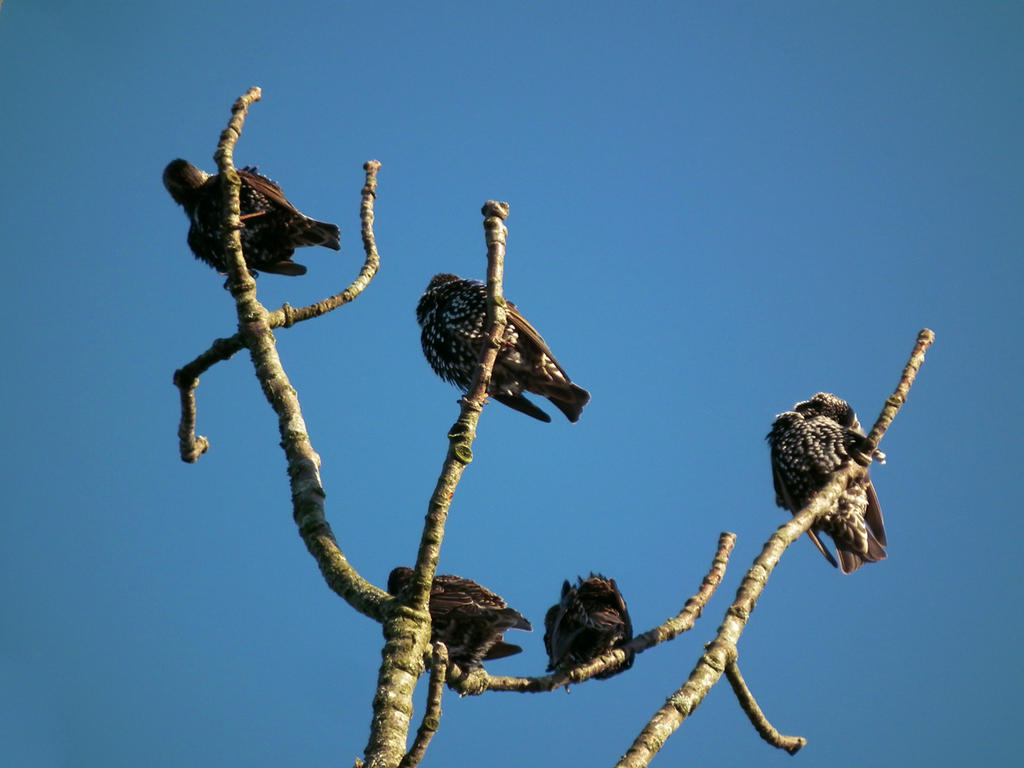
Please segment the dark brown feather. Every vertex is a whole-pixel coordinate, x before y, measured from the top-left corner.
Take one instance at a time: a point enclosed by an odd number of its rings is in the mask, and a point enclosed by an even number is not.
[[[242,227],[240,235],[245,262],[250,270],[293,276],[305,274],[306,268],[292,260],[295,248],[319,245],[340,251],[340,232],[335,225],[314,220],[299,212],[285,197],[280,185],[256,172],[255,166],[237,170],[241,184],[239,202]],[[221,176],[207,174],[184,160],[178,159],[168,164],[163,175],[164,184],[173,199],[183,207],[190,220],[188,243],[195,256],[220,272],[227,272],[226,255],[223,248]]]
[[[546,612],[544,642],[549,658],[548,670],[567,670],[589,662],[612,649],[625,645],[632,639],[632,626],[627,607],[614,579],[608,579],[592,572],[588,579],[578,578],[575,587],[567,580],[563,582],[560,600]],[[608,678],[631,667],[635,656],[630,651],[622,665],[595,676],[600,679]]]
[[[246,168],[237,170],[240,179],[266,198],[274,205],[302,215],[286,198],[280,185],[265,177]]]
[[[486,337],[486,286],[478,281],[465,280],[453,274],[441,273],[432,278],[418,304],[416,314],[421,330],[421,342],[425,356],[435,373],[467,392],[471,384]],[[538,332],[512,304],[507,307],[507,323],[492,372],[488,395],[498,402],[541,421],[549,422],[551,418],[524,396],[527,391],[548,398],[572,422],[577,421],[590,398],[589,393],[572,382]]]
[[[444,642],[448,649],[450,662],[466,670],[480,665],[483,660],[502,658],[520,652],[522,647],[504,642],[503,633],[511,628],[532,631],[532,625],[517,611],[509,607],[502,598],[474,581],[453,575],[437,574],[432,582],[429,600],[429,610],[431,618],[431,640]],[[388,592],[399,597],[412,583],[414,573],[411,568],[400,566],[392,570],[388,580]]]
[[[883,547],[887,546],[887,542],[886,537],[880,504],[875,490],[873,484],[869,482],[867,485],[868,503],[865,519],[868,528],[874,536],[878,543]]]

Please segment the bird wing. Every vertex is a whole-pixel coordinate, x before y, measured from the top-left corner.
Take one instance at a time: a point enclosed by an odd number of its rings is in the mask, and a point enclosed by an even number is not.
[[[624,627],[623,637],[624,641],[628,641],[632,639],[632,624],[625,601],[614,579],[610,579],[609,582],[615,598],[615,608],[616,620]]]
[[[506,608],[506,602],[498,595],[472,580],[448,574],[440,574],[435,576],[434,583],[434,589],[438,591],[456,593],[460,601],[468,603],[475,603],[487,608]]]
[[[492,393],[490,396],[495,400],[517,411],[532,417],[546,423],[551,423],[551,417],[522,394],[515,395],[515,396],[498,393]]]
[[[773,471],[774,483],[776,492],[783,500],[787,509],[794,515],[800,510],[794,503],[783,479],[777,468],[773,466]],[[821,553],[833,567],[838,567],[838,563],[832,555],[824,546],[814,531],[808,528],[807,534]]]
[[[520,341],[525,340],[531,345],[546,356],[562,375],[567,382],[571,380],[554,357],[549,347],[534,327],[519,313],[514,304],[508,303],[508,320],[514,325],[520,336]]]
[[[307,273],[307,268],[303,265],[299,264],[288,259],[284,259],[271,265],[262,265],[259,270],[261,272],[293,276],[300,276]]]
[[[445,574],[435,576],[430,601],[432,609],[444,613],[452,613],[462,616],[470,616],[491,615],[500,619],[510,627],[533,630],[528,621],[516,610],[508,607],[504,599],[472,580]]]
[[[433,613],[446,614],[457,612],[464,615],[480,614],[483,609],[473,600],[471,596],[460,590],[439,588],[436,581],[430,597],[430,605]]]
[[[507,657],[519,653],[524,649],[520,646],[499,640],[490,648],[484,656],[484,660],[493,660]]]
[[[865,514],[865,520],[869,529],[879,544],[883,546],[887,546],[886,536],[884,528],[884,524],[878,498],[872,483],[868,478],[867,485],[867,491],[868,505]]]
[[[264,196],[274,204],[296,213],[300,213],[286,198],[280,186],[263,175],[243,169],[237,172],[241,179],[258,193]]]
[[[548,647],[549,663],[548,670],[553,670],[564,663],[576,639],[583,632],[584,627],[578,624],[571,626],[563,619],[567,618],[563,612],[556,621],[550,634],[550,642]]]
[[[586,615],[586,619],[589,624],[596,629],[607,630],[613,629],[624,625],[622,614],[614,608],[606,608],[588,611]]]

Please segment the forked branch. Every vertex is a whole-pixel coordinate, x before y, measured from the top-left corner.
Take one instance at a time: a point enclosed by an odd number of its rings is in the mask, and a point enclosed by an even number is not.
[[[827,483],[811,502],[772,535],[744,578],[719,630],[715,639],[707,645],[704,653],[687,680],[652,717],[618,764],[616,768],[641,768],[647,765],[671,735],[700,704],[731,663],[738,658],[737,644],[768,578],[785,550],[817,521],[819,517],[834,508],[838,498],[851,480],[863,476],[867,469],[851,461],[849,466],[832,474]],[[876,446],[905,400],[927,349],[934,340],[934,334],[925,328],[919,335],[909,362],[904,371],[895,394],[887,400],[886,408],[871,432]]]
[[[373,230],[377,177],[381,164],[374,159],[364,164],[365,182],[361,192],[360,220],[365,259],[359,274],[342,292],[313,305],[296,309],[287,304],[266,316],[269,329],[285,327],[322,315],[352,301],[362,293],[379,270],[380,261]],[[199,383],[199,377],[217,363],[227,360],[246,347],[242,335],[240,331],[230,337],[216,339],[207,350],[174,373],[173,382],[180,392],[182,417],[179,429],[180,454],[183,461],[194,464],[210,445],[207,438],[195,435],[196,421],[196,406],[195,391]]]
[[[244,347],[248,348],[263,392],[277,415],[282,446],[287,459],[293,502],[293,516],[307,547],[315,556],[329,586],[360,612],[379,619],[386,593],[365,581],[351,567],[340,550],[324,517],[323,502],[325,496],[319,473],[319,458],[311,446],[296,393],[282,367],[269,322],[269,314],[257,299],[255,282],[249,274],[244,261],[239,233],[239,178],[233,166],[233,150],[242,130],[248,108],[262,97],[259,88],[252,88],[234,103],[231,120],[221,136],[215,156],[219,172],[225,180],[222,223],[229,276],[228,284],[236,303],[239,331],[232,339],[218,339],[209,350],[175,375],[175,382],[181,390],[183,419],[179,433],[182,444],[182,458],[193,461],[209,446],[205,439],[194,435],[195,417],[194,389],[198,382],[198,372]],[[367,163],[367,174],[374,177],[379,164]]]

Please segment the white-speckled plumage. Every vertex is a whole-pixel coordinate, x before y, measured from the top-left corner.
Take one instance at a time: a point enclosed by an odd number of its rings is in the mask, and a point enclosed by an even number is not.
[[[481,282],[462,279],[450,274],[439,274],[432,279],[417,306],[417,320],[421,328],[421,343],[426,359],[436,374],[465,392],[469,390],[486,334],[486,286]],[[550,417],[523,396],[524,390],[544,396],[562,410],[570,421],[576,421],[589,399],[589,393],[572,383],[537,332],[510,303],[508,319],[492,375],[489,394],[502,403],[541,420],[550,421]]]
[[[819,393],[809,400],[796,404],[793,411],[782,413],[777,417],[767,438],[771,448],[771,460],[777,504],[795,514],[825,485],[828,475],[854,461],[865,437],[853,410],[846,402],[831,394]],[[880,508],[871,480],[866,476],[851,482],[839,497],[833,510],[821,517],[809,534],[821,553],[835,566],[836,562],[817,537],[816,532],[827,533],[835,543],[843,573],[851,573],[865,563],[885,559],[886,536]],[[874,458],[881,459],[883,455],[876,451]]]

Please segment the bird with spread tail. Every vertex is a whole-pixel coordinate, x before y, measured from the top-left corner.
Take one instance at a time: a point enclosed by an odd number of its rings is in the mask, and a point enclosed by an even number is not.
[[[863,448],[866,438],[853,410],[847,402],[832,394],[818,393],[809,400],[795,404],[792,411],[778,415],[767,438],[771,451],[771,463],[777,505],[795,514],[809,503],[815,494],[823,488],[831,472],[848,467],[853,460],[866,466],[874,460],[884,463],[884,454],[877,450],[870,456],[865,455]],[[837,562],[818,537],[818,533],[826,533],[833,539],[839,559],[838,565],[844,574],[852,573],[865,564],[885,560],[886,538],[881,510],[873,484],[866,473],[863,477],[850,482],[840,495],[832,509],[819,518],[808,534],[822,555],[835,567]]]
[[[549,659],[548,671],[560,670],[564,671],[589,662],[608,651],[626,644],[632,640],[633,630],[626,604],[614,580],[592,572],[587,579],[578,578],[575,587],[567,580],[563,583],[560,601],[549,608],[545,617],[544,643]],[[634,660],[634,652],[628,652],[625,661],[619,666],[595,676],[600,679],[608,678],[631,667]]]
[[[464,671],[481,666],[483,661],[502,658],[522,652],[521,646],[504,642],[503,633],[511,629],[532,631],[532,625],[517,611],[509,607],[501,597],[473,581],[453,575],[438,574],[434,577],[429,599],[429,611],[431,618],[431,642],[444,642],[448,650],[450,663],[456,664]],[[412,584],[414,570],[400,565],[391,571],[388,581],[388,593],[397,597]]]
[[[274,181],[256,172],[257,167],[246,167],[237,171],[241,184],[239,198],[242,227],[240,231],[243,253],[247,267],[255,275],[257,271],[293,276],[305,274],[308,268],[291,260],[297,247],[321,246],[340,251],[340,231],[336,225],[314,220],[299,212],[286,198],[281,187]],[[162,181],[173,199],[184,208],[190,222],[187,241],[195,256],[221,273],[227,273],[227,265],[222,243],[222,195],[219,175],[210,175],[183,159],[176,159],[166,166]]]
[[[421,343],[426,359],[436,374],[465,392],[469,390],[486,335],[486,285],[478,281],[464,279],[452,274],[438,274],[433,277],[419,301],[416,311],[417,320],[421,328]],[[507,306],[507,322],[491,378],[488,394],[502,404],[544,422],[551,422],[550,416],[521,394],[525,391],[546,397],[572,422],[576,422],[590,399],[589,393],[572,382],[536,330],[510,302]]]

